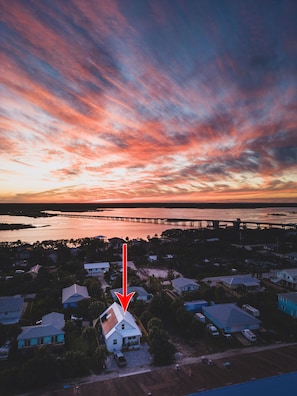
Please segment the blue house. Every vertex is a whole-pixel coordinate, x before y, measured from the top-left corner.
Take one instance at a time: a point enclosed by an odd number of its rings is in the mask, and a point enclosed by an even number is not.
[[[145,302],[150,302],[153,296],[153,295],[147,292],[143,287],[135,286],[129,286],[127,289],[127,294],[132,293],[130,292],[135,292],[135,293],[132,299],[133,301],[138,300],[138,301],[141,300]],[[114,289],[110,290],[110,293],[114,301],[117,301],[118,299],[115,293],[117,292],[122,293],[122,288],[116,288],[118,289]]]
[[[18,295],[14,296],[4,297],[0,297],[0,323],[6,325],[18,323],[21,317],[23,308],[24,306],[24,298]]]
[[[278,294],[278,309],[282,311],[288,315],[294,318],[297,318],[297,292],[290,292],[288,293],[284,293]]]
[[[240,332],[241,330],[246,329],[254,330],[259,329],[261,321],[257,319],[240,308],[234,303],[229,303],[227,304],[217,304],[207,307],[203,307],[203,312],[209,321],[213,323],[216,327],[222,331],[230,333]]]
[[[74,284],[71,286],[63,289],[62,292],[62,303],[64,308],[73,307],[77,307],[77,303],[82,300],[90,297],[88,293],[87,287],[78,285],[79,284]]]
[[[30,348],[39,346],[44,345],[51,345],[55,346],[64,344],[64,331],[61,331],[65,324],[64,315],[59,313],[53,313],[46,315],[42,318],[42,322],[40,325],[28,326],[22,327],[22,333],[18,335],[17,341],[19,350],[26,348]]]

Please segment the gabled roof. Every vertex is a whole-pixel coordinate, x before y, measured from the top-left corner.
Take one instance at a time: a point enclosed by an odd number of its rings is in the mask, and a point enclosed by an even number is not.
[[[120,323],[124,321],[128,323],[132,328],[136,330],[135,335],[142,335],[132,315],[128,311],[124,312],[123,308],[115,302],[100,315],[100,320],[102,324],[103,334],[107,337],[114,331],[116,331],[116,326]]]
[[[17,338],[17,340],[22,340],[27,339],[38,338],[48,336],[54,336],[60,334],[64,334],[64,332],[60,329],[54,326],[50,325],[37,325],[35,326],[28,326],[22,327],[22,332]]]
[[[282,293],[278,294],[278,297],[282,297],[292,302],[297,303],[297,292],[290,292],[286,293]]]
[[[20,312],[22,310],[24,302],[24,298],[18,295],[14,295],[16,296],[0,297],[0,312],[14,312],[18,311]]]
[[[42,317],[42,325],[51,325],[60,329],[62,329],[65,325],[64,315],[60,313],[54,312],[52,312]]]
[[[212,306],[203,307],[203,311],[207,317],[211,317],[221,324],[222,328],[231,328],[237,326],[247,326],[261,323],[260,321],[240,308],[234,303],[229,304],[216,304]]]
[[[186,286],[191,285],[199,286],[197,282],[193,279],[186,278],[180,277],[179,278],[173,279],[172,282],[173,287],[176,287],[181,288]]]
[[[62,304],[76,301],[80,300],[77,298],[80,297],[82,298],[80,299],[89,298],[87,287],[78,285],[79,284],[73,284],[72,286],[65,288],[62,291]]]

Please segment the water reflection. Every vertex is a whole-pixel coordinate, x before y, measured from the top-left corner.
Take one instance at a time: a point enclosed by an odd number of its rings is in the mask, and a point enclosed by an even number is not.
[[[130,217],[165,218],[226,220],[233,221],[239,218],[243,221],[251,221],[281,223],[297,223],[297,209],[293,207],[291,208],[267,208],[245,209],[210,209],[156,208],[125,208],[107,209],[103,211],[86,212],[82,213],[75,212],[76,217],[62,217],[58,216],[43,218],[31,218],[23,216],[16,216],[0,215],[0,223],[18,223],[31,224],[38,228],[31,228],[19,230],[0,231],[0,242],[9,242],[20,240],[24,242],[33,243],[33,242],[54,239],[73,239],[98,236],[100,235],[109,238],[117,236],[123,238],[140,238],[147,239],[148,235],[153,236],[157,233],[158,237],[164,230],[174,228],[187,228],[182,223],[169,225],[165,224],[143,223],[136,222],[104,220],[99,217],[103,215]],[[77,215],[99,216],[96,218],[86,218],[80,217]]]

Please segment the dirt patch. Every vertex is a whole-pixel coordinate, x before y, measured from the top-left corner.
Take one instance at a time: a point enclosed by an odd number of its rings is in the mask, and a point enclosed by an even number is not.
[[[178,359],[184,358],[195,357],[203,355],[207,353],[207,349],[204,341],[203,340],[199,342],[199,341],[194,342],[191,344],[185,343],[181,338],[175,337],[170,337],[170,341],[175,347],[178,355]]]

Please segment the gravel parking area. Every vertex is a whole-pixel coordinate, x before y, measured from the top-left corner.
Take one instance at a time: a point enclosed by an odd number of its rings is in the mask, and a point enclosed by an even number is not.
[[[117,372],[122,373],[126,373],[131,371],[131,369],[148,367],[151,365],[152,359],[150,354],[148,350],[148,346],[146,343],[142,343],[139,350],[124,352],[123,354],[127,361],[127,366],[124,368],[119,368],[112,354],[108,357],[107,366],[107,371]]]

